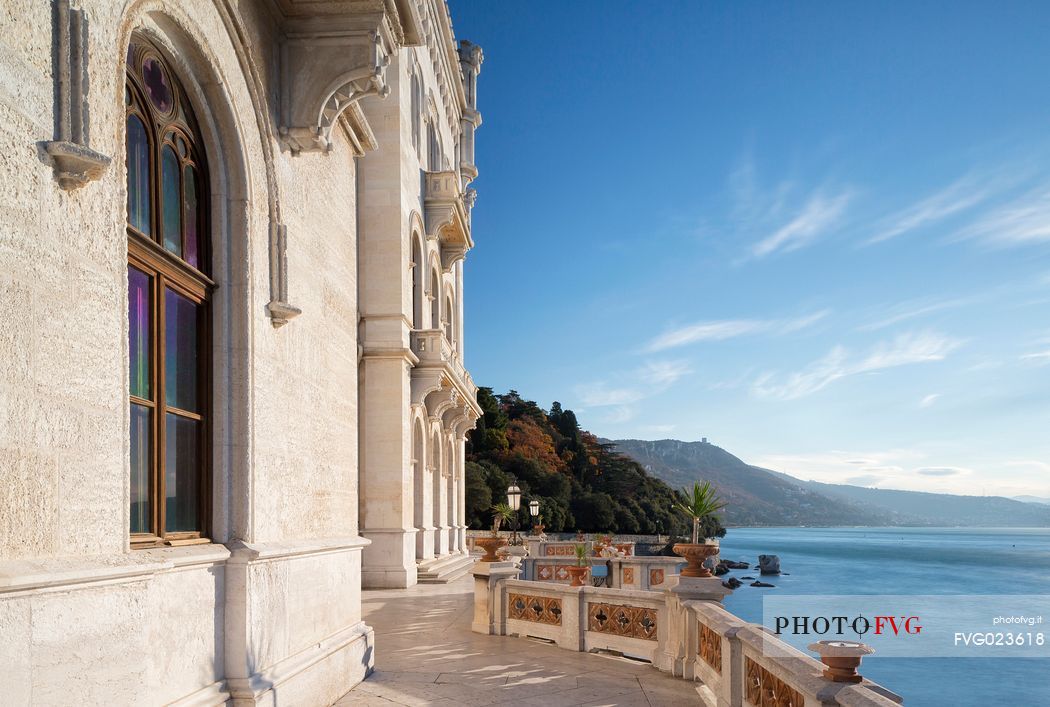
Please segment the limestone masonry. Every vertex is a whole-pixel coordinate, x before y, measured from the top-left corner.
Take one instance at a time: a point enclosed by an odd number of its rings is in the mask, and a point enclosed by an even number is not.
[[[483,59],[480,47],[455,39],[445,0],[1,0],[0,7],[0,298],[7,309],[0,344],[0,696],[3,705],[332,704],[364,677],[374,662],[373,632],[361,615],[361,587],[401,588],[454,576],[470,564],[464,526],[464,439],[481,412],[464,361],[463,260],[471,248],[477,82]]]

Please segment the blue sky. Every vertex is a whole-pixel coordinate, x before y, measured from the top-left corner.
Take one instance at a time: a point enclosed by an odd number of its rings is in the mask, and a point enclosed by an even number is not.
[[[479,43],[486,53],[478,90],[484,122],[478,133],[479,194],[473,224],[476,247],[467,261],[466,360],[478,384],[517,391],[547,407],[554,399],[575,410],[584,426],[603,436],[695,440],[703,436],[748,461],[806,478],[888,488],[1050,497],[1050,48],[1050,3],[496,2],[452,0],[456,35]]]

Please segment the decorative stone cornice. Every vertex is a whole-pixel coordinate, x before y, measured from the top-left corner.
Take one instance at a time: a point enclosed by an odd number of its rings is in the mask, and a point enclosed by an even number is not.
[[[68,0],[57,0],[55,4],[54,65],[56,85],[55,128],[55,140],[42,143],[52,163],[57,181],[63,189],[75,189],[101,177],[112,159],[89,148],[89,110],[87,97],[90,82],[87,68],[88,20],[83,10],[71,8]]]

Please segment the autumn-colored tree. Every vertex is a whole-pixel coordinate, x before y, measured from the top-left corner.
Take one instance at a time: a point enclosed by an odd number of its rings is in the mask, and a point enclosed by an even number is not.
[[[524,503],[538,499],[547,530],[555,532],[569,530],[657,533],[668,534],[686,532],[681,514],[671,512],[672,505],[683,498],[666,484],[648,475],[641,466],[589,432],[581,429],[574,413],[555,401],[548,413],[514,390],[499,396],[489,388],[480,388],[477,400],[485,413],[470,436],[467,452],[468,457],[467,500],[468,521],[472,527],[483,527],[489,522],[482,511],[505,496],[511,478],[515,479],[525,495]]]

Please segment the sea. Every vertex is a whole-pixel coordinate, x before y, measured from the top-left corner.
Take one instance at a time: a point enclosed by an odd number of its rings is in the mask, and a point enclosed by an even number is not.
[[[763,623],[763,598],[774,595],[1005,595],[1050,595],[1050,529],[870,528],[730,528],[721,542],[721,558],[757,564],[758,554],[778,554],[783,575],[760,577],[755,570],[733,570],[729,576],[752,577],[773,583],[775,588],[755,588],[747,581],[723,602],[728,610],[749,622]],[[973,658],[881,657],[874,655],[863,659],[861,674],[902,696],[907,707],[1050,707],[1050,658],[977,657]],[[1042,626],[1026,630],[1043,632],[1050,645],[1050,615]]]

